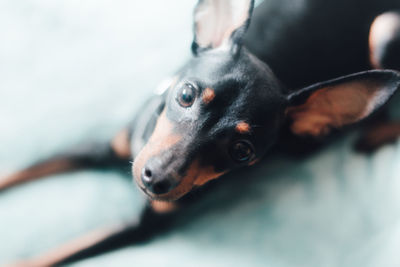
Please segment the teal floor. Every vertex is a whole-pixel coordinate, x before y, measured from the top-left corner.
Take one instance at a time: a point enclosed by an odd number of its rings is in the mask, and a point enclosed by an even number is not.
[[[173,72],[188,57],[191,38],[191,10],[195,1],[124,1],[120,0],[88,1],[72,1],[4,0],[0,3],[0,147],[0,173],[6,173],[88,139],[106,140],[124,125],[161,80]],[[251,170],[238,172],[239,179],[226,180],[227,184],[199,203],[199,214],[183,226],[145,245],[130,247],[76,264],[76,266],[234,266],[309,267],[383,267],[400,266],[400,142],[383,147],[371,155],[356,154],[351,147],[357,133],[351,133],[313,156],[300,160],[277,158],[262,162]],[[142,196],[127,177],[128,169],[126,175],[109,171],[88,171],[59,175],[14,189],[0,194],[0,266],[10,261],[36,255],[95,228],[136,218],[143,203]],[[400,117],[399,101],[392,101],[391,108],[393,116]]]

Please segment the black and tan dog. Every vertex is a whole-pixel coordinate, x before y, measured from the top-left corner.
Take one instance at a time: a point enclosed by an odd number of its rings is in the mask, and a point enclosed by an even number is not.
[[[400,73],[389,70],[368,70],[372,66],[377,69],[387,68],[400,70],[400,14],[392,11],[400,8],[399,0],[312,0],[302,1],[282,0],[266,1],[253,11],[254,2],[250,0],[200,0],[194,11],[194,40],[192,46],[193,57],[168,81],[164,92],[147,101],[132,123],[109,143],[84,146],[37,164],[0,180],[0,190],[55,173],[89,167],[124,166],[134,159],[132,170],[134,179],[150,201],[138,223],[117,229],[96,232],[34,260],[20,263],[25,266],[55,265],[74,261],[128,244],[147,240],[166,228],[180,206],[191,193],[208,182],[238,168],[255,164],[274,146],[280,143],[285,131],[290,131],[293,135],[318,137],[327,134],[332,130],[356,123],[366,118],[388,101],[400,85]],[[400,133],[399,124],[390,123],[381,125],[366,135],[362,143],[364,148],[372,148],[396,138]]]

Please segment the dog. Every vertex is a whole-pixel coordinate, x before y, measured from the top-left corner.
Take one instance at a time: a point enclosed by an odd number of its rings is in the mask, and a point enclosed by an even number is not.
[[[331,131],[355,124],[369,117],[386,103],[400,86],[400,13],[394,11],[400,8],[398,0],[375,1],[347,0],[308,0],[295,3],[289,0],[264,1],[255,9],[253,0],[199,0],[194,11],[194,38],[191,48],[193,56],[175,75],[164,82],[160,93],[148,100],[130,124],[109,142],[102,144],[90,144],[72,149],[6,177],[0,178],[0,191],[52,174],[84,168],[111,167],[125,167],[133,160],[132,171],[133,179],[149,200],[141,215],[139,222],[95,232],[40,257],[14,264],[22,266],[49,266],[69,263],[126,245],[146,241],[168,228],[177,214],[185,210],[185,203],[192,201],[192,193],[214,180],[239,168],[256,164],[268,151],[286,141],[282,136],[308,136],[315,138],[328,135]],[[400,136],[399,123],[388,123],[372,129],[361,140],[361,147],[373,149]]]

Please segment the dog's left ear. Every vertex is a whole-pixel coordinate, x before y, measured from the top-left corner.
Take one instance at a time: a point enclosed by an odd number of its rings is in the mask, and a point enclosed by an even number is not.
[[[218,48],[230,49],[234,53],[240,50],[243,37],[249,25],[252,12],[254,5],[254,0],[199,0],[194,12],[194,39],[192,45],[192,52],[196,55],[206,50]]]
[[[315,137],[327,134],[333,128],[338,128],[355,123],[365,118],[385,103],[400,86],[400,73],[388,70],[374,70],[354,74],[325,82],[316,84],[291,94],[287,98],[289,105],[286,109],[286,115],[291,121],[291,130],[298,135],[310,135]]]

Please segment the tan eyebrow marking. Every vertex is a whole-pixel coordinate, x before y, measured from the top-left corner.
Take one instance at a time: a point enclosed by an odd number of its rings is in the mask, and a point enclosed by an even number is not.
[[[202,97],[204,103],[207,104],[211,102],[215,97],[215,92],[214,90],[210,88],[206,88],[203,92]]]
[[[238,133],[245,134],[250,132],[251,128],[249,124],[243,121],[239,122],[236,126],[235,129]]]

